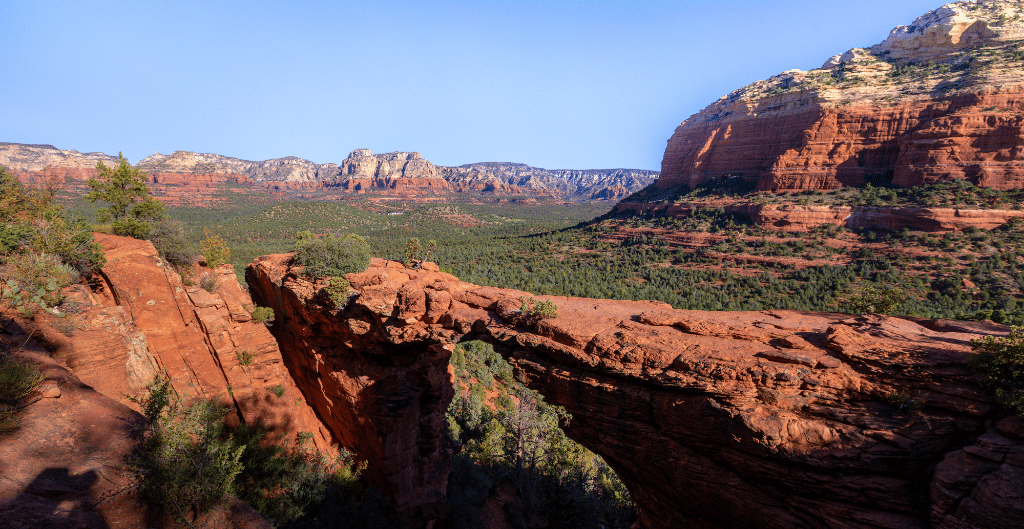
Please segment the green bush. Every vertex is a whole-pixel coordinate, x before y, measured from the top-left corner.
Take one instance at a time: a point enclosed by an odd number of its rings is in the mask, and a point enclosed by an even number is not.
[[[81,274],[87,274],[100,269],[105,262],[101,248],[94,242],[89,224],[82,219],[69,216],[64,209],[55,199],[57,186],[54,182],[42,188],[32,188],[23,185],[4,169],[0,167],[0,227],[0,256],[26,252],[53,254]]]
[[[210,268],[216,268],[230,259],[231,255],[231,251],[227,244],[220,236],[215,234],[208,229],[204,227],[204,233],[206,237],[200,244],[202,253],[207,266]]]
[[[153,222],[148,237],[161,257],[177,269],[182,269],[193,265],[195,252],[187,240],[182,222],[174,219],[165,218]]]
[[[351,287],[349,282],[343,277],[331,277],[328,284],[324,287],[324,291],[335,308],[344,309],[352,298],[356,293]]]
[[[873,313],[882,314],[890,314],[901,306],[906,296],[900,288],[881,286],[866,285],[851,291],[843,304],[844,309],[859,314]]]
[[[42,374],[34,367],[8,354],[0,354],[0,434],[8,433],[17,429],[19,424],[18,417],[19,401],[29,395],[43,380]]]
[[[520,308],[519,315],[520,323],[528,325],[534,325],[544,318],[557,318],[557,306],[549,300],[538,300],[533,298],[519,297],[522,303]]]
[[[138,400],[149,421],[142,441],[129,462],[144,497],[164,508],[180,521],[194,520],[220,502],[224,495],[232,491],[235,478],[244,469],[240,459],[245,448],[235,445],[231,437],[226,435],[223,421],[225,409],[212,401],[202,400],[187,406],[172,396],[168,379],[155,381],[146,397]]]
[[[255,306],[250,313],[254,322],[259,323],[263,323],[274,320],[275,316],[274,310],[269,307]]]
[[[17,307],[25,316],[31,315],[36,309],[53,307],[63,300],[63,289],[78,280],[78,273],[60,260],[56,255],[30,253],[10,255],[0,269],[0,295],[5,305]]]
[[[1024,329],[1014,326],[1007,337],[988,336],[971,342],[973,349],[978,353],[972,360],[973,367],[985,377],[984,386],[995,398],[998,404],[1024,419]]]
[[[244,366],[250,366],[255,357],[254,353],[247,350],[241,351],[235,351],[236,359],[239,365]]]
[[[362,272],[369,266],[370,254],[370,248],[365,239],[360,236],[351,234],[342,236],[330,236],[314,239],[306,239],[298,241],[296,245],[296,254],[293,259],[294,264],[304,267],[303,274],[310,278],[344,276],[345,274]]]

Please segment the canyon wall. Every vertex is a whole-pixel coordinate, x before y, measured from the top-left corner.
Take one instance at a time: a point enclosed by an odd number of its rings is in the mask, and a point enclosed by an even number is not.
[[[685,186],[693,188],[710,179],[728,175],[744,177],[762,191],[829,189],[868,182],[912,186],[952,179],[967,179],[980,186],[1004,189],[1021,187],[1024,181],[1024,57],[1019,50],[1024,34],[1019,2],[1001,0],[982,2],[955,2],[924,15],[909,27],[899,26],[885,42],[869,49],[854,49],[830,59],[821,67],[810,71],[791,70],[734,91],[681,123],[667,143],[658,189]]]
[[[444,412],[453,392],[446,371],[453,345],[463,339],[486,339],[514,365],[519,378],[573,415],[563,426],[570,436],[605,458],[623,480],[638,505],[638,528],[719,527],[906,528],[1019,527],[1024,517],[1024,421],[998,416],[967,365],[972,355],[969,340],[1007,330],[994,324],[787,311],[713,312],[674,310],[662,303],[549,297],[558,306],[558,317],[518,326],[521,292],[473,285],[431,269],[411,270],[398,263],[374,259],[366,272],[346,276],[356,293],[337,308],[319,284],[303,279],[287,255],[264,256],[247,267],[246,277],[254,298],[279,314],[272,329],[293,378],[337,438],[367,459],[366,476],[422,520],[443,514],[443,495],[451,454],[444,437]]]
[[[294,385],[283,364],[277,343],[264,324],[253,321],[250,312],[254,304],[246,291],[241,288],[230,265],[223,265],[216,269],[197,268],[189,285],[160,258],[150,242],[97,233],[94,238],[103,248],[107,261],[100,273],[100,283],[94,291],[79,285],[67,294],[75,311],[61,316],[39,311],[34,319],[41,336],[54,349],[53,356],[70,368],[78,378],[100,393],[129,406],[135,406],[128,397],[138,397],[159,373],[167,375],[176,394],[185,399],[208,398],[222,401],[230,406],[234,419],[252,423],[261,422],[292,443],[300,432],[309,432],[316,447],[329,453],[335,451],[330,435]],[[210,292],[195,284],[204,276],[215,286]]]
[[[721,204],[720,208],[726,213],[748,218],[752,223],[765,229],[792,232],[804,232],[823,225],[843,226],[854,229],[877,229],[891,231],[907,228],[911,230],[930,232],[964,231],[971,229],[990,230],[1000,226],[1013,219],[1024,217],[1024,210],[903,207],[786,205],[744,203]],[[684,218],[702,210],[718,209],[715,205],[682,203],[677,204],[655,203],[620,202],[613,211],[629,214],[650,214],[667,217]]]

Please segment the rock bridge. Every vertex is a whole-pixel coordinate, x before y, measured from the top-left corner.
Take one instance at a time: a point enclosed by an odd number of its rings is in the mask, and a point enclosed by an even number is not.
[[[559,316],[528,326],[515,324],[524,292],[473,285],[434,269],[410,270],[400,263],[374,259],[366,272],[346,276],[358,295],[339,311],[319,283],[311,283],[289,266],[290,255],[269,255],[252,262],[245,274],[255,303],[275,308],[274,333],[291,376],[337,440],[369,461],[365,476],[408,512],[425,523],[443,516],[452,451],[445,441],[445,411],[453,395],[447,364],[457,341],[483,337],[510,361],[522,381],[571,413],[566,434],[603,457],[625,483],[638,507],[637,528],[702,527],[827,527],[831,528],[1020,527],[1024,516],[1024,420],[998,419],[965,362],[972,355],[969,340],[1006,329],[992,324],[789,311],[713,312],[675,310],[663,303],[552,297]]]

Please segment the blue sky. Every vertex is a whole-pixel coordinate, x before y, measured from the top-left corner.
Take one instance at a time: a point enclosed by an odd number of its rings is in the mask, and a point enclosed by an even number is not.
[[[551,169],[624,168],[659,169],[666,141],[680,122],[733,89],[791,68],[814,69],[833,54],[883,41],[890,29],[942,5],[942,0],[798,0],[762,1],[498,2],[350,2],[190,1],[163,2],[6,0],[0,3],[3,48],[0,57],[0,141],[52,144],[60,148],[123,154],[133,163],[152,153],[188,150],[258,160],[294,155],[319,163],[340,162],[354,148],[368,148],[376,152],[417,151],[437,165],[456,165],[486,161],[513,161]]]

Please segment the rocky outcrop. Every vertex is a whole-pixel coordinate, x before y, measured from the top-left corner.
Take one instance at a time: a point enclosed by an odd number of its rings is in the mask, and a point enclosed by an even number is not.
[[[1024,37],[1024,22],[1018,12],[1019,2],[1004,0],[983,2],[955,2],[925,15],[909,27],[897,27],[886,41],[870,49],[855,49],[832,58],[819,69],[809,71],[791,70],[735,91],[682,122],[667,144],[658,185],[659,190],[683,184],[693,188],[710,179],[728,175],[745,177],[763,191],[835,188],[869,182],[912,186],[952,179],[967,179],[981,186],[1000,189],[1017,188],[1024,184],[1024,63],[1019,47]]]
[[[804,232],[823,225],[843,226],[854,229],[866,228],[893,231],[905,228],[912,230],[930,232],[964,231],[974,228],[987,231],[1003,225],[1013,219],[1024,217],[1024,210],[935,208],[914,207],[830,206],[757,204],[748,202],[717,205],[680,203],[681,204],[621,202],[613,210],[619,213],[632,214],[652,214],[665,217],[684,218],[692,215],[697,211],[720,208],[726,213],[748,218],[755,224],[763,228],[791,232]]]
[[[264,324],[253,322],[250,314],[253,304],[246,291],[242,290],[229,264],[215,270],[199,269],[199,275],[206,275],[218,286],[212,291],[184,283],[181,276],[160,259],[150,242],[96,233],[96,240],[104,249],[107,262],[100,274],[102,280],[95,292],[81,286],[68,294],[77,312],[58,317],[44,312],[37,313],[35,325],[54,350],[54,357],[68,365],[84,383],[127,406],[135,406],[128,397],[138,396],[159,372],[168,376],[176,393],[185,399],[204,398],[220,400],[230,405],[236,420],[263,423],[291,443],[300,432],[311,432],[316,447],[331,454],[335,449],[330,436],[288,376],[275,340]]]
[[[373,260],[367,272],[346,276],[355,292],[342,309],[334,306],[319,283],[310,283],[290,267],[288,254],[261,257],[246,269],[254,300],[274,307],[279,316],[273,327],[286,364],[309,401],[330,423],[333,435],[368,459],[366,475],[394,497],[399,506],[427,518],[439,511],[450,458],[443,443],[443,413],[453,393],[445,371],[454,343],[464,339],[488,339],[516,368],[517,376],[573,415],[564,426],[569,435],[605,458],[627,485],[640,510],[637,527],[890,527],[894,528],[1020,527],[1024,441],[1019,418],[990,422],[997,417],[966,364],[972,354],[969,340],[1007,329],[990,323],[916,321],[875,315],[862,317],[788,311],[712,312],[674,310],[662,303],[552,297],[559,317],[522,325],[520,292],[467,284],[439,271],[406,269],[401,263]]]

